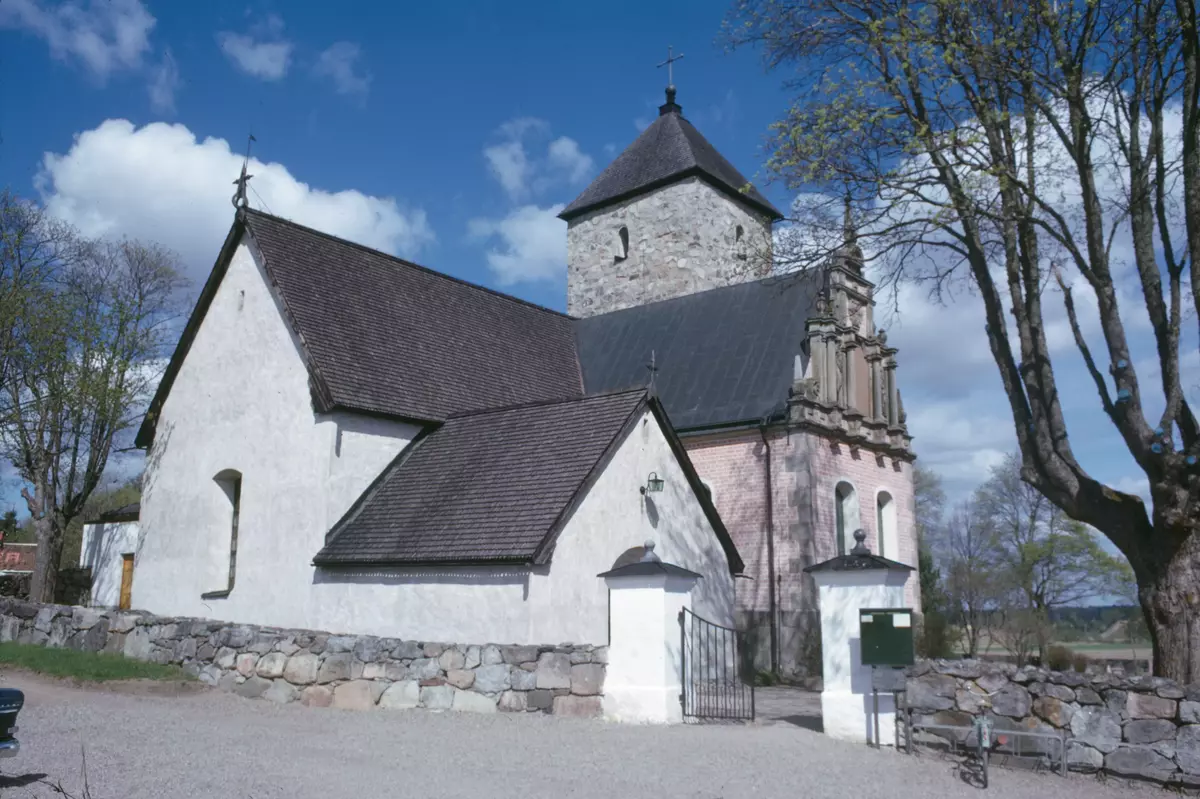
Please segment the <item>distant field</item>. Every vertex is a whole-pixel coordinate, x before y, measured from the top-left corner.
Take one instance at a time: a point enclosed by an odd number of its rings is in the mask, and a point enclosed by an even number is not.
[[[1150,642],[1139,642],[1134,644],[1107,642],[1056,642],[1056,644],[1086,655],[1093,658],[1120,659],[1149,659],[1152,652]],[[980,654],[997,656],[1008,654],[1003,645],[984,634],[979,643]],[[955,651],[962,655],[961,645],[955,645]]]

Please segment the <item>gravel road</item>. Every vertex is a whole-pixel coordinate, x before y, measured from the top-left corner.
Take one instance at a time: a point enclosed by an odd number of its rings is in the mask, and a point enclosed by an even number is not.
[[[76,796],[81,796],[81,744],[86,745],[87,777],[95,799],[134,799],[138,797],[409,797],[585,797],[761,797],[933,799],[1053,796],[1057,799],[1130,799],[1129,786],[1083,778],[993,769],[991,790],[985,794],[961,781],[952,762],[933,757],[916,758],[837,742],[797,725],[638,727],[538,716],[440,714],[423,711],[361,713],[274,705],[207,690],[174,695],[147,695],[148,689],[81,689],[15,672],[1,681],[27,691],[27,704],[19,719],[22,754],[0,764],[0,797],[51,796],[50,790],[30,780],[43,773]]]

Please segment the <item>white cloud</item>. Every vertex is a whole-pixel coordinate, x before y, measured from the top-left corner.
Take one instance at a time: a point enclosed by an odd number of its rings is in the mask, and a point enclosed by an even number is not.
[[[290,66],[293,44],[283,37],[283,21],[278,15],[269,15],[264,22],[254,25],[250,32],[245,34],[223,31],[217,34],[217,40],[222,50],[232,63],[244,73],[266,81],[276,81],[285,77]]]
[[[511,119],[499,127],[496,133],[499,141],[484,148],[483,154],[492,175],[500,184],[512,201],[521,202],[555,187],[578,185],[584,182],[595,170],[593,159],[582,151],[578,143],[570,137],[561,136],[549,141],[550,125],[544,120],[527,117]]]
[[[126,120],[114,119],[77,135],[68,153],[46,153],[36,183],[48,211],[72,223],[88,235],[127,236],[156,241],[180,253],[185,273],[197,284],[205,279],[232,221],[232,181],[240,172],[242,159],[224,139],[200,139],[182,124],[155,123],[138,128]],[[250,159],[252,206],[393,254],[414,257],[435,238],[423,210],[405,207],[394,198],[370,196],[354,190],[328,192],[299,181],[283,164]]]
[[[152,109],[160,113],[173,113],[175,109],[175,94],[180,84],[180,79],[177,65],[169,48],[164,51],[162,61],[152,70],[151,79],[148,89]]]
[[[330,80],[338,94],[356,97],[363,101],[368,93],[372,77],[371,73],[359,64],[362,54],[360,46],[351,42],[341,41],[333,44],[320,55],[314,69],[317,75]]]
[[[501,219],[475,218],[468,223],[470,237],[493,244],[486,254],[488,265],[502,286],[519,282],[557,279],[565,272],[567,256],[566,249],[566,223],[556,217],[565,205],[556,204],[545,209],[531,204],[517,208]]]
[[[594,165],[592,158],[582,152],[577,142],[571,138],[563,136],[552,141],[548,149],[548,157],[550,164],[563,171],[569,182],[576,184],[583,182],[593,171]]]
[[[151,49],[149,36],[157,21],[139,0],[91,0],[87,2],[66,2],[53,6],[44,5],[38,0],[0,0],[0,28],[25,30],[45,40],[53,57],[63,61],[79,63],[101,82],[117,71],[140,69],[143,58]]]
[[[492,174],[499,182],[509,196],[514,199],[526,196],[528,192],[527,183],[530,166],[524,148],[520,142],[513,140],[494,145],[484,149],[484,155]]]

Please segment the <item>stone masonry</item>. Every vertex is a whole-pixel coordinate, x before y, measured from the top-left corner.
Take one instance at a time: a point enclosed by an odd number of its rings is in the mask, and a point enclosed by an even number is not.
[[[249,698],[358,710],[419,708],[479,712],[538,712],[587,717],[600,715],[608,647],[566,644],[556,646],[474,645],[416,641],[235,624],[201,619],[160,617],[141,612],[105,611],[61,605],[42,605],[0,596],[0,641],[118,654],[144,661],[176,665],[206,684]]]
[[[1061,672],[980,661],[931,661],[910,668],[904,700],[915,721],[963,727],[962,742],[974,716],[984,711],[984,700],[990,701],[996,734],[1020,730],[1059,733],[1065,737],[1068,768],[1082,772],[1100,772],[1175,785],[1200,786],[1200,685],[1182,686],[1170,680],[1148,676],[1125,677],[1118,674]],[[1043,742],[1034,749],[1049,757],[1057,756],[1057,744]]]
[[[771,447],[776,570],[780,620],[780,671],[793,678],[820,675],[819,618],[815,586],[803,568],[836,555],[834,493],[839,480],[856,486],[860,523],[872,552],[878,552],[876,498],[879,491],[887,490],[897,501],[897,523],[901,562],[917,565],[910,462],[829,439],[814,432],[774,429],[768,435]],[[699,475],[711,486],[714,501],[745,562],[748,579],[736,580],[738,628],[745,630],[758,669],[769,668],[769,591],[764,480],[764,446],[758,429],[684,438],[684,443]],[[920,610],[915,572],[905,587],[905,603]]]
[[[762,276],[770,258],[763,258],[770,245],[768,220],[700,179],[692,178],[584,214],[568,224],[568,314],[585,317],[702,291]],[[627,227],[629,244],[627,258],[617,259],[618,230]],[[737,240],[737,227],[742,227],[742,241]]]

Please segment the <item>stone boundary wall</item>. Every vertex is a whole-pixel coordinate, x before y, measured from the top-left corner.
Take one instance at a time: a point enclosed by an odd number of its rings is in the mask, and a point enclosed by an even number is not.
[[[137,611],[108,611],[79,607],[33,603],[0,596],[0,641],[119,654],[138,660],[177,665],[202,682],[245,697],[359,710],[421,708],[435,710],[537,712],[576,716],[599,716],[607,659],[607,647],[565,644],[558,646],[474,645],[411,641],[239,624],[201,619],[160,617]]]
[[[950,661],[937,660],[919,663],[908,670],[904,703],[912,712],[914,722],[969,726],[990,693],[995,732],[1016,731],[1062,732],[1066,734],[1068,767],[1076,772],[1097,772],[1187,786],[1200,785],[1200,685],[1182,686],[1170,680],[1148,676],[1125,677],[1115,673],[1059,672],[976,660]],[[1039,751],[1048,756],[1057,756],[1057,744],[1023,740],[1025,751]]]

